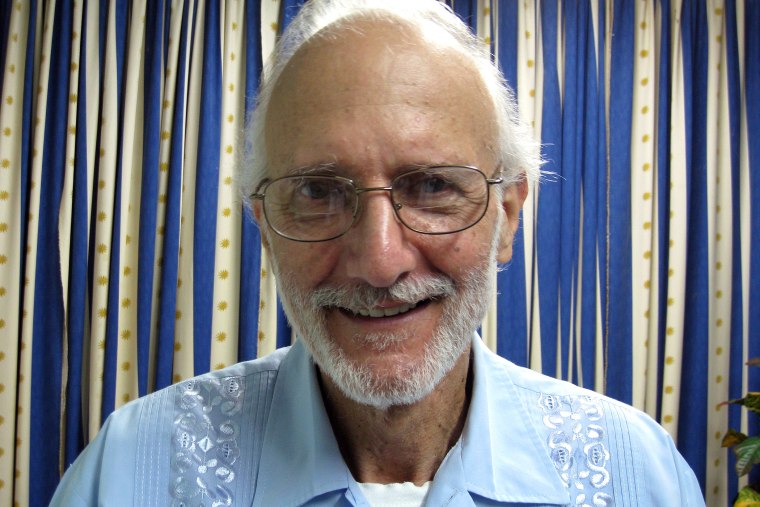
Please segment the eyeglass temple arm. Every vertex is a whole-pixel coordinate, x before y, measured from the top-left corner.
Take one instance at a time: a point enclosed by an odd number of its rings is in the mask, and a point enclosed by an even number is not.
[[[249,199],[258,200],[264,200],[264,193],[260,191],[264,187],[270,182],[269,178],[266,178],[257,185],[256,189],[253,193],[249,195]]]

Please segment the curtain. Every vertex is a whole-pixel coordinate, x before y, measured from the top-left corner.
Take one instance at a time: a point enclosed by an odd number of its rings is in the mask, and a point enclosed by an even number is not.
[[[303,2],[286,0],[43,1],[0,0],[0,349],[0,505],[46,505],[61,475],[111,412],[131,400],[191,376],[263,355],[293,340],[275,293],[275,283],[256,228],[235,191],[235,160],[244,147],[241,134],[263,64],[278,34]],[[488,346],[515,362],[628,402],[652,415],[671,433],[702,484],[708,505],[727,505],[741,483],[733,472],[733,456],[719,445],[727,427],[757,432],[757,421],[718,403],[760,386],[760,379],[743,364],[760,353],[760,203],[760,106],[752,95],[760,84],[760,4],[752,1],[670,0],[628,2],[624,0],[456,0],[447,2],[484,40],[516,91],[522,116],[543,146],[546,176],[528,195],[512,261],[498,276],[498,291],[481,331]]]

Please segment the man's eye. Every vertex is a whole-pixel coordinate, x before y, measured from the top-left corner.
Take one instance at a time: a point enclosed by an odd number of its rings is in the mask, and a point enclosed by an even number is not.
[[[341,187],[327,180],[315,181],[302,180],[296,187],[294,194],[294,199],[302,199],[321,200],[334,198],[341,193]]]
[[[407,178],[403,178],[396,186],[399,192],[408,196],[440,196],[452,193],[458,193],[460,189],[456,183],[452,181],[444,175],[438,174],[416,174]]]
[[[423,179],[419,184],[419,189],[424,192],[431,193],[437,193],[452,189],[451,183],[444,178],[438,175],[432,175]]]

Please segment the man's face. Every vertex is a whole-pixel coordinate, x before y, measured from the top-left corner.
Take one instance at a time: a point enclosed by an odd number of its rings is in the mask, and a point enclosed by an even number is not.
[[[415,402],[429,393],[469,348],[470,340],[489,303],[498,256],[503,262],[508,257],[521,201],[514,189],[505,190],[506,206],[497,200],[493,188],[486,216],[472,228],[453,234],[434,236],[412,232],[395,218],[388,192],[371,192],[360,196],[360,215],[350,232],[340,238],[320,243],[297,243],[267,231],[265,238],[274,260],[284,306],[291,321],[323,373],[352,400],[378,407]],[[267,116],[266,135],[271,179],[305,168],[329,167],[328,173],[352,178],[360,187],[387,186],[393,177],[416,166],[440,164],[477,166],[490,178],[497,169],[494,118],[489,110],[490,102],[472,66],[458,52],[442,47],[431,49],[430,42],[391,25],[366,22],[311,42],[299,50],[279,79]],[[255,211],[261,222],[261,209]]]

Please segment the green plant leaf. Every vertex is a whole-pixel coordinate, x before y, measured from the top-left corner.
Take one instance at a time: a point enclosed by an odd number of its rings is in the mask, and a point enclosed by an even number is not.
[[[732,448],[736,456],[736,471],[739,476],[747,474],[754,464],[760,463],[760,436],[754,436],[746,439]]]
[[[740,490],[736,499],[733,505],[735,507],[760,507],[760,493],[748,486],[746,486]]]
[[[721,445],[723,447],[732,447],[742,442],[748,438],[746,435],[733,429],[729,429],[723,438]]]
[[[738,399],[731,400],[718,404],[721,405],[731,404],[738,405],[742,405],[751,411],[755,413],[760,415],[760,392],[749,392],[745,397]]]
[[[750,392],[745,396],[744,401],[744,406],[755,413],[760,414],[760,392]]]

